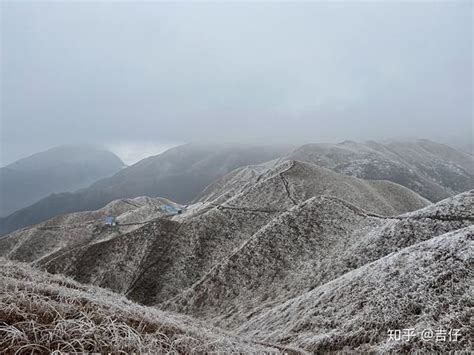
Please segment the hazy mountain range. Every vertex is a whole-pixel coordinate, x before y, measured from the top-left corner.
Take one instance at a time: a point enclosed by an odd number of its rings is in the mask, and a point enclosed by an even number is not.
[[[123,168],[124,164],[117,156],[110,152],[99,148],[84,146],[61,146],[19,160],[0,169],[0,216],[5,216],[12,213],[54,193],[76,190],[87,186],[101,178],[113,175]]]
[[[429,354],[474,355],[474,250],[473,1],[0,1],[1,160],[0,179],[0,355],[85,354],[242,355],[299,354]],[[87,143],[99,146],[61,146],[39,153],[46,146]]]
[[[474,187],[474,164],[472,155],[454,150],[448,146],[424,140],[417,141],[382,144],[373,142],[365,143],[357,143],[348,141],[338,144],[308,144],[294,150],[288,147],[265,146],[243,147],[208,146],[200,145],[185,145],[173,148],[159,155],[147,158],[131,166],[121,170],[114,175],[100,180],[87,187],[73,193],[69,192],[51,195],[0,220],[0,234],[6,234],[19,228],[46,220],[58,214],[97,209],[118,198],[133,198],[138,196],[163,197],[182,203],[188,203],[198,196],[205,187],[234,169],[251,164],[257,164],[276,158],[281,160],[292,159],[308,162],[345,174],[368,179],[379,179],[391,181],[407,187],[433,202]],[[36,165],[43,165],[40,161]]]
[[[42,223],[16,231],[0,239],[0,257],[26,262],[52,273],[66,275],[79,282],[109,289],[135,302],[153,308],[153,324],[174,319],[176,312],[192,317],[187,325],[173,328],[175,333],[191,332],[204,320],[203,333],[212,338],[223,332],[222,338],[243,351],[275,351],[316,352],[355,350],[363,352],[409,351],[422,349],[431,351],[464,350],[471,347],[469,313],[472,302],[468,296],[472,277],[474,222],[474,190],[456,193],[472,179],[469,165],[473,158],[430,141],[379,146],[374,143],[305,146],[279,158],[238,168],[214,180],[188,206],[162,198],[142,197],[116,200],[97,210],[62,214]],[[460,339],[454,343],[421,340],[419,336],[407,342],[388,342],[387,329],[436,329],[459,329]],[[81,288],[80,295],[98,310],[106,306],[114,296],[98,290],[102,298],[91,299],[91,288],[41,275],[42,283],[37,292],[43,295],[48,284],[57,282],[57,292],[68,295],[70,287]],[[131,303],[127,316],[116,309],[117,319],[138,334],[136,344],[148,344],[156,335],[147,335],[126,317],[137,319],[140,306]],[[20,300],[25,298],[16,284],[24,285],[29,274],[37,272],[9,261],[12,275],[7,279]],[[434,203],[399,182],[415,187],[425,194],[444,193],[452,196]],[[117,215],[118,227],[105,227],[103,218],[108,215]],[[188,156],[191,145],[173,150],[174,156]],[[38,326],[50,328],[55,324],[55,315],[49,320],[38,320]],[[166,206],[183,210],[180,214],[170,213]],[[381,174],[400,182],[378,180]],[[26,338],[31,331],[20,324]],[[19,301],[15,301],[19,309],[26,307]],[[196,344],[201,344],[203,337],[196,337]]]
[[[160,196],[184,203],[191,201],[198,193],[215,179],[238,167],[250,164],[255,164],[278,157],[287,153],[291,149],[282,147],[233,147],[184,145],[169,150],[161,154],[144,159],[133,165],[120,170],[115,175],[98,180],[86,188],[73,192],[56,193],[45,198],[4,218],[0,218],[0,235],[8,233],[19,228],[46,220],[59,214],[97,209],[116,199],[123,198],[131,198],[143,195],[153,197]]]

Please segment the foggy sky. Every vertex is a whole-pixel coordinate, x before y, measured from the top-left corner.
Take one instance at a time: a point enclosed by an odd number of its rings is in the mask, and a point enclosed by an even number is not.
[[[333,3],[247,2],[243,3],[85,2],[5,2],[1,2],[1,151],[3,164],[46,148],[65,143],[96,143],[121,149],[142,143],[164,145],[174,142],[303,143],[350,139],[359,140],[398,137],[455,137],[468,142],[472,136],[472,59],[472,6],[471,2]]]

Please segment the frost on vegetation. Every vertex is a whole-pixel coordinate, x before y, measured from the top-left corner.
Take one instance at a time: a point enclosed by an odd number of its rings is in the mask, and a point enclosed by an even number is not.
[[[378,352],[423,350],[432,351],[465,350],[472,346],[465,338],[457,344],[437,344],[416,339],[408,343],[388,343],[387,328],[436,326],[457,327],[467,332],[469,301],[467,287],[471,281],[474,189],[432,204],[409,189],[389,181],[359,179],[350,175],[396,177],[399,182],[437,198],[455,190],[452,183],[447,190],[435,184],[443,169],[438,166],[429,171],[429,164],[434,158],[412,147],[368,146],[347,142],[337,146],[327,145],[298,150],[294,154],[307,162],[285,159],[237,169],[207,187],[195,202],[178,215],[165,216],[160,205],[178,205],[166,199],[141,198],[115,201],[100,210],[59,216],[41,224],[18,231],[0,240],[0,254],[16,260],[31,261],[51,272],[69,275],[82,282],[109,288],[139,303],[160,307],[162,311],[137,305],[123,297],[93,286],[85,286],[61,276],[53,276],[2,259],[0,306],[1,335],[0,348],[9,352],[57,350],[68,352],[198,352],[227,351],[246,352],[302,349],[312,352],[357,350]],[[118,215],[119,228],[103,228],[95,224],[108,214]],[[399,149],[420,154],[421,164],[399,158]],[[322,166],[343,170],[346,175],[337,173]],[[194,318],[176,315],[170,311],[184,313]]]
[[[35,270],[24,264],[0,259],[1,264],[0,273],[0,353],[49,353],[53,351],[73,353],[167,353],[258,352],[275,353],[277,349],[256,344],[227,334],[184,316],[173,315],[155,309],[137,305],[117,294],[95,287],[82,285],[64,277],[50,275]]]

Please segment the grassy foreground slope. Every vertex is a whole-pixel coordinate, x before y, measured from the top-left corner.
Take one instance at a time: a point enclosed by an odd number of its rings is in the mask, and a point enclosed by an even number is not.
[[[0,259],[0,353],[49,353],[53,351],[69,352],[132,353],[170,353],[247,352],[277,352],[277,349],[256,344],[227,334],[215,328],[210,328],[199,322],[188,317],[171,314],[152,308],[140,306],[119,295],[97,287],[83,285],[62,276],[48,274],[34,269],[25,264]]]
[[[263,341],[269,341],[296,346],[315,353],[350,350],[354,351],[384,353],[390,352],[405,353],[420,351],[427,353],[445,353],[457,351],[468,354],[473,347],[472,339],[472,315],[473,303],[472,296],[474,251],[474,227],[470,226],[414,245],[370,263],[269,310],[241,326],[239,333]],[[391,340],[388,333],[390,329],[394,330],[413,329],[413,337],[399,341]],[[443,329],[447,338],[439,341],[438,336],[428,338],[422,336],[424,330],[430,330],[439,335]],[[459,336],[449,339],[448,333],[454,329]]]

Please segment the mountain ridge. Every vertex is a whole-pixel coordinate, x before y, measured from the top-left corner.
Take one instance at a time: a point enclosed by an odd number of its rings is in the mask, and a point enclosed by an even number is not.
[[[261,164],[265,161],[274,165],[286,160],[295,160],[311,163],[344,174],[371,180],[385,180],[394,182],[413,190],[431,201],[435,202],[464,191],[474,188],[474,157],[466,153],[459,152],[447,146],[425,140],[383,143],[374,142],[360,143],[349,141],[336,144],[310,144],[304,145],[288,153],[289,148],[265,146],[247,148],[243,147],[185,145],[173,148],[157,156],[147,158],[120,172],[111,178],[102,180],[76,193],[66,193],[53,195],[15,213],[0,219],[0,235],[6,234],[16,229],[43,221],[57,214],[98,209],[117,198],[131,198],[142,195],[167,197],[181,203],[189,203],[199,201],[212,189],[224,181],[218,180],[223,177],[233,180],[237,188],[239,178],[246,183],[251,183],[244,175],[239,176],[245,172],[252,175],[256,178],[261,167],[246,167],[250,164]],[[230,178],[227,174],[236,169],[240,169],[233,172],[235,176]]]
[[[418,193],[432,202],[436,202],[453,195],[474,188],[474,157],[466,153],[460,152],[448,146],[427,140],[389,142],[384,144],[371,141],[364,143],[359,143],[348,141],[336,144],[321,144],[316,143],[303,145],[289,154],[289,158],[308,162],[334,170],[338,172],[366,179],[379,179],[392,181],[402,185]]]
[[[114,174],[124,167],[124,163],[114,154],[100,147],[88,146],[67,145],[53,148],[16,161],[0,169],[0,194],[1,198],[0,209],[0,216],[5,216],[30,205],[53,193],[73,191],[86,186],[97,180]]]
[[[234,336],[282,351],[310,352],[355,350],[360,351],[462,350],[470,346],[467,325],[469,300],[465,298],[472,275],[468,271],[473,260],[474,216],[474,189],[449,197],[434,204],[407,188],[389,181],[359,179],[310,163],[289,159],[277,159],[257,165],[235,169],[206,188],[193,204],[185,206],[163,198],[142,197],[114,201],[102,209],[57,216],[45,222],[13,232],[0,240],[0,251],[11,259],[28,261],[34,266],[56,274],[69,276],[82,283],[105,287],[137,303],[158,308],[165,314],[181,313]],[[409,342],[388,342],[387,330],[410,327],[420,330],[423,326],[459,328],[463,337],[451,347],[415,337]],[[118,227],[104,226],[103,216],[116,215]],[[443,313],[448,305],[462,305],[451,311],[447,318]],[[438,300],[434,307],[423,305],[423,299]],[[82,224],[82,228],[74,232],[66,227]],[[402,295],[411,295],[406,303]]]
[[[216,266],[197,283],[171,300],[164,302],[162,307],[211,320],[217,325],[231,328],[258,314],[255,308],[258,303],[263,309],[268,301],[288,298],[296,292],[317,287],[347,272],[379,259],[384,256],[439,235],[470,226],[474,220],[474,216],[469,207],[474,201],[474,190],[425,208],[437,211],[449,210],[450,205],[462,204],[461,208],[470,214],[462,220],[430,219],[422,215],[417,215],[418,211],[399,216],[383,216],[366,213],[361,209],[337,198],[321,196],[311,198],[283,213],[257,232],[235,252]],[[263,259],[265,268],[261,269]],[[297,266],[292,265],[292,261],[296,262]]]
[[[336,173],[330,170],[306,163],[286,161],[268,169],[259,182],[238,190],[224,202],[215,203],[211,201],[188,206],[183,213],[145,224],[138,229],[104,237],[91,233],[87,243],[72,250],[54,251],[48,259],[38,255],[30,260],[54,273],[63,273],[74,277],[83,282],[109,287],[118,292],[126,292],[130,298],[145,304],[152,304],[157,300],[172,297],[198,280],[220,260],[281,214],[311,197],[328,194],[363,205],[373,213],[397,214],[428,206],[429,202],[404,187],[388,182],[366,181]],[[26,247],[22,239],[30,240],[33,247],[35,235],[41,238],[43,232],[34,226],[12,234],[0,241],[3,250],[14,248],[19,242]],[[15,259],[24,260],[24,255],[30,255],[28,247],[22,253],[15,254]],[[50,232],[46,237],[62,239],[61,235]],[[136,249],[138,245],[147,250],[146,255]],[[129,273],[136,276],[125,277]],[[401,205],[399,196],[403,196]]]
[[[113,200],[123,198],[132,198],[144,195],[152,197],[166,197],[181,203],[185,203],[196,195],[209,183],[237,167],[254,163],[260,163],[285,153],[288,149],[284,147],[261,146],[257,147],[225,147],[219,149],[215,146],[198,146],[189,144],[172,148],[161,154],[147,158],[129,167],[123,169],[113,176],[97,181],[88,187],[72,193],[54,194],[6,217],[0,219],[0,235],[4,235],[17,229],[44,221],[58,214],[94,210],[102,207]]]

